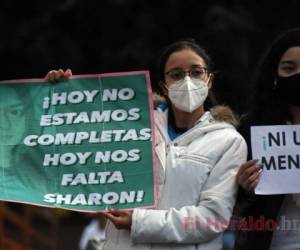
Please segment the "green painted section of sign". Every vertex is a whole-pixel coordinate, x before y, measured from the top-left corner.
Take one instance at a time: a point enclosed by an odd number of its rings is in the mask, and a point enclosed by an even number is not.
[[[151,134],[152,128],[148,78],[145,72],[132,73],[73,77],[56,84],[52,85],[43,81],[28,80],[0,84],[0,199],[5,200],[29,203],[46,206],[88,211],[97,211],[113,208],[122,209],[153,206],[155,202],[154,173],[153,155]]]

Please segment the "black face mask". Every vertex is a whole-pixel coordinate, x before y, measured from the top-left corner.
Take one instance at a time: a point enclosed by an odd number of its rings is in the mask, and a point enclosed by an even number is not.
[[[287,103],[296,106],[300,106],[300,73],[287,77],[277,77],[277,80],[276,91],[280,97],[284,99]]]

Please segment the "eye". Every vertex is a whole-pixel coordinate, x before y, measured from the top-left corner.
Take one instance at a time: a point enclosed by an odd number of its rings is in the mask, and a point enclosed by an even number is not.
[[[183,78],[184,76],[184,72],[179,70],[173,70],[175,71],[171,71],[169,74],[171,78],[175,80],[179,80]]]
[[[191,69],[190,72],[190,76],[194,78],[198,78],[198,79],[203,77],[205,75],[206,71],[206,69],[204,68],[193,68],[195,69]]]
[[[24,113],[22,108],[15,108],[9,111],[10,116],[15,118],[20,117],[24,114],[22,113]]]
[[[295,70],[295,67],[293,66],[283,66],[281,69],[284,71],[291,71]]]
[[[278,70],[282,73],[290,74],[296,71],[297,71],[297,67],[298,67],[296,63],[292,60],[287,60],[280,62],[279,68]]]
[[[199,77],[204,73],[203,70],[199,69],[193,69],[190,71],[191,77]]]

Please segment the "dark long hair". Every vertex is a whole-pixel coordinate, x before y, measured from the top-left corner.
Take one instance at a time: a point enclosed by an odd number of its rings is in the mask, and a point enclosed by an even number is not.
[[[300,46],[300,28],[296,28],[287,31],[276,38],[262,57],[254,74],[252,85],[252,96],[250,112],[250,116],[253,123],[257,125],[271,125],[284,124],[291,119],[287,103],[278,96],[278,92],[276,90],[276,86],[275,82],[277,77],[277,71],[278,65],[283,54],[291,47]]]
[[[156,68],[157,75],[157,79],[156,84],[154,87],[155,91],[156,91],[161,95],[165,97],[167,101],[169,101],[167,96],[164,96],[163,92],[162,91],[162,86],[165,82],[165,65],[169,58],[172,53],[187,49],[191,50],[197,54],[205,61],[207,69],[208,69],[208,73],[212,73],[212,61],[210,57],[207,53],[201,46],[196,43],[194,39],[183,39],[185,40],[180,40],[173,43],[168,46],[162,51],[157,64],[157,70]],[[217,102],[213,93],[211,89],[207,98],[204,103],[204,107],[206,110],[209,109],[217,104]]]

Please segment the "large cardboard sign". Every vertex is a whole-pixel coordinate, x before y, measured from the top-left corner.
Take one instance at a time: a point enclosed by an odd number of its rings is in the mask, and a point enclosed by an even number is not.
[[[151,90],[148,72],[141,71],[122,73],[74,76],[55,84],[50,84],[41,79],[6,81],[0,83],[0,200],[14,201],[52,207],[57,207],[82,211],[93,211],[106,210],[111,208],[124,209],[139,207],[154,207],[156,202],[156,194],[155,163],[152,137],[153,127]]]

